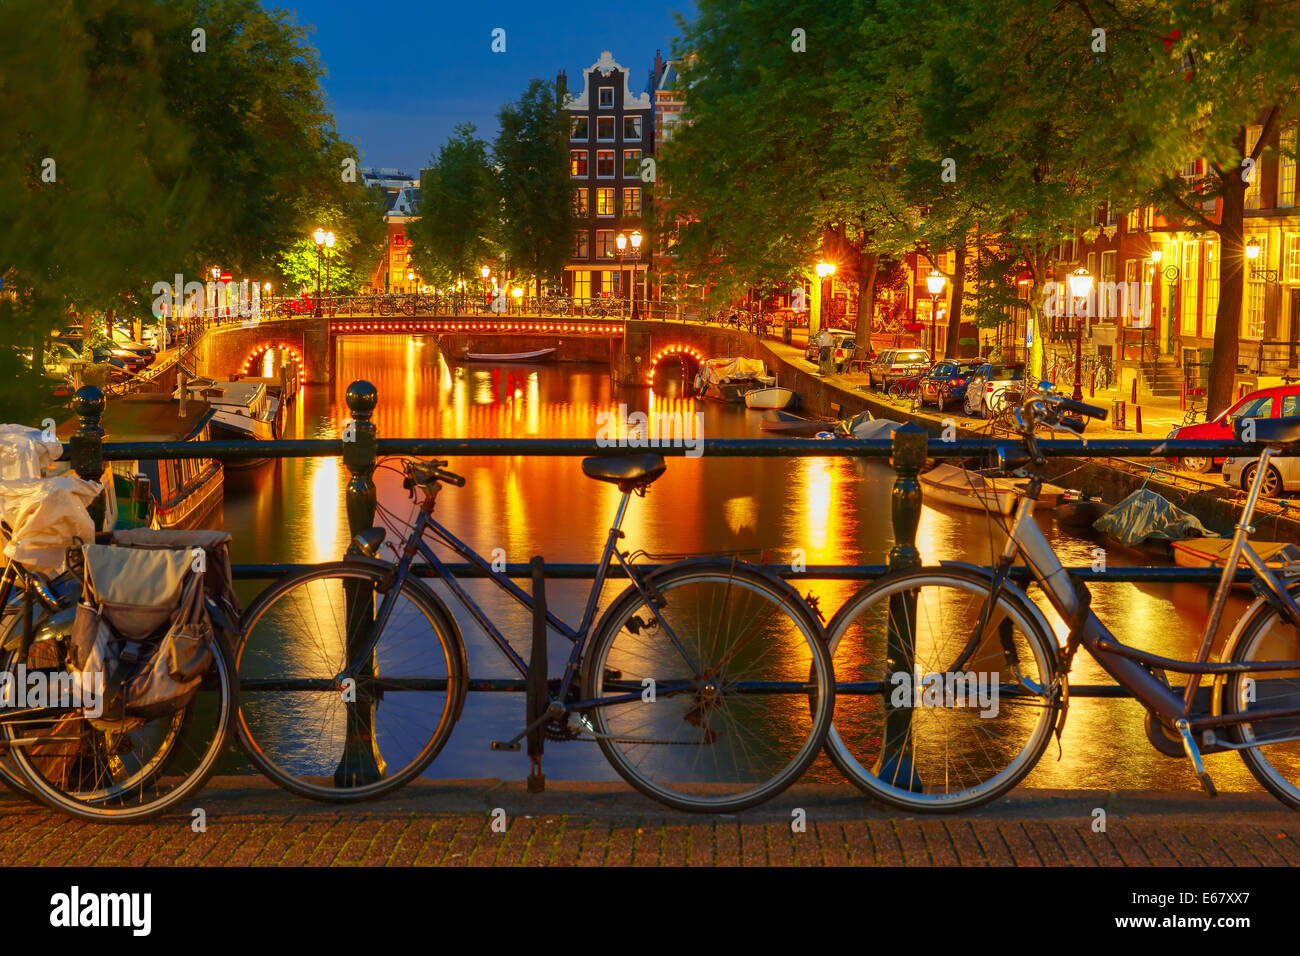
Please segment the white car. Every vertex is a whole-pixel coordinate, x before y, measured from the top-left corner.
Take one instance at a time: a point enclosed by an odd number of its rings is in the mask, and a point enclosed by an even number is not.
[[[986,419],[999,411],[1003,400],[1003,393],[1010,391],[1017,392],[1024,388],[1024,363],[986,363],[973,371],[968,380],[963,408],[967,416]]]
[[[1261,494],[1266,497],[1282,497],[1286,491],[1300,488],[1300,457],[1271,457],[1261,489]],[[1235,457],[1226,459],[1221,469],[1225,484],[1248,491],[1253,483],[1258,463],[1258,457]]]

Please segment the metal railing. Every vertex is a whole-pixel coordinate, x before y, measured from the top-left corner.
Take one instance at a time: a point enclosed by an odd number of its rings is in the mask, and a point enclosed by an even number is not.
[[[267,441],[147,442],[104,442],[101,421],[107,403],[100,388],[84,386],[73,399],[79,423],[64,454],[81,478],[99,480],[106,462],[130,460],[164,460],[206,457],[228,462],[267,458],[341,457],[350,475],[344,495],[351,535],[373,526],[376,510],[376,488],[371,476],[379,458],[394,455],[427,456],[465,456],[620,457],[629,451],[594,439],[379,438],[372,418],[379,398],[374,385],[359,380],[348,387],[345,400],[352,417],[354,439],[300,439]],[[923,564],[915,543],[923,496],[918,477],[927,457],[949,459],[1001,457],[1012,460],[1022,455],[1023,444],[1016,439],[965,439],[931,442],[929,433],[917,424],[903,424],[890,439],[840,439],[813,441],[798,439],[704,439],[701,445],[704,457],[844,457],[890,461],[895,471],[891,508],[894,540],[887,565],[823,565],[794,570],[790,564],[768,566],[779,576],[792,579],[869,581],[889,572],[912,569]],[[1226,457],[1253,454],[1256,448],[1240,442],[1124,438],[1086,441],[1054,439],[1039,441],[1045,458],[1136,458],[1198,456]],[[1104,582],[1215,582],[1220,572],[1214,568],[1152,567],[1107,568],[1075,567],[1067,570],[1084,580]],[[292,564],[239,564],[232,571],[239,579],[273,579],[302,568]],[[549,578],[591,580],[596,573],[594,564],[546,564]],[[1070,693],[1085,696],[1129,696],[1116,685],[1071,685]],[[471,681],[470,689],[523,690],[523,682]],[[451,564],[452,572],[469,577],[485,576],[477,566]],[[531,573],[528,564],[508,565],[506,574],[523,579]],[[654,449],[667,457],[687,455],[684,446]],[[103,502],[91,504],[97,527],[103,520]],[[1012,574],[1028,584],[1028,568],[1018,568]],[[1243,569],[1238,578],[1247,581],[1249,572]],[[617,567],[610,575],[623,576]]]

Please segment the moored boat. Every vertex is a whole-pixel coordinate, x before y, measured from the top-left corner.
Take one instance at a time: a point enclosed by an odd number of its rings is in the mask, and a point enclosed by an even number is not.
[[[923,487],[922,496],[923,503],[937,502],[969,510],[990,511],[997,514],[1010,515],[1014,509],[1019,495],[1011,484],[1000,484],[998,479],[991,475],[942,462],[930,470],[921,474],[919,480]]]
[[[1109,508],[1101,498],[1081,495],[1077,497],[1067,496],[1058,501],[1056,509],[1056,519],[1059,524],[1075,527],[1091,527]]]
[[[554,354],[558,350],[553,347],[533,351],[509,353],[482,353],[465,351],[465,359],[471,361],[494,362],[523,362],[542,361]]]
[[[1220,569],[1224,567],[1232,541],[1231,537],[1219,538],[1192,538],[1172,542],[1171,547],[1175,564],[1182,567],[1195,568],[1211,567]],[[1288,543],[1250,540],[1251,547],[1269,567],[1279,568],[1300,556],[1295,546]],[[1243,558],[1239,563],[1242,568],[1247,566]]]
[[[832,423],[808,419],[791,413],[775,410],[771,415],[760,420],[759,424],[760,430],[796,436],[813,436],[820,432],[829,430],[833,427]]]
[[[762,361],[757,359],[720,357],[707,360],[694,382],[697,395],[731,403],[738,403],[744,400],[746,394],[767,385],[766,371]]]
[[[207,424],[212,440],[246,440],[266,441],[276,438],[278,403],[270,402],[266,386],[260,382],[247,380],[218,382],[210,379],[198,379],[186,383],[187,401],[206,402],[213,412]],[[227,467],[233,469],[260,466],[270,461],[270,457],[228,462]],[[179,385],[173,396],[179,399]]]

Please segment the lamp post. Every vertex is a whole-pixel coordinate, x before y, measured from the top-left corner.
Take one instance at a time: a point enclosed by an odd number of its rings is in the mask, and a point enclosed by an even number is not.
[[[479,270],[484,283],[485,297],[485,306],[490,306],[490,294],[488,282],[491,271],[490,266],[484,265]]]
[[[1081,351],[1083,328],[1083,318],[1082,314],[1077,314],[1076,345],[1074,368],[1075,368],[1072,398],[1075,401],[1082,401],[1082,378]],[[1091,275],[1086,269],[1081,267],[1068,277],[1072,298],[1077,302],[1082,300],[1086,302],[1093,280]]]
[[[218,314],[219,304],[219,294],[215,291],[217,283],[219,283],[221,275],[221,268],[214,266],[211,270],[212,283],[210,287],[214,289],[214,300],[212,304],[211,315],[212,319],[216,319]],[[205,322],[207,318],[205,314],[204,318]]]
[[[314,313],[317,318],[323,315],[320,298],[321,294],[321,263],[322,251],[325,240],[326,234],[323,229],[319,228],[312,234],[316,244],[317,258],[317,270],[316,297]]]
[[[615,239],[618,253],[620,284],[622,283],[623,269],[623,262],[624,252],[628,242],[627,236],[622,232]]]
[[[819,278],[816,303],[817,311],[814,321],[810,321],[809,334],[809,342],[811,343],[813,335],[821,330],[822,324],[824,289],[825,280],[834,275],[836,268],[835,264],[820,260],[816,265],[816,272]]]
[[[632,249],[634,260],[630,292],[632,293],[632,319],[636,320],[638,316],[638,304],[639,296],[634,288],[637,269],[639,262],[639,252],[643,239],[639,230],[634,230],[629,238]]]
[[[936,361],[936,342],[937,298],[943,291],[946,280],[944,276],[936,270],[932,269],[926,280],[927,288],[930,294],[932,306],[931,311],[931,327],[930,360],[932,364]]]
[[[326,278],[325,281],[325,297],[329,298],[330,288],[330,265],[332,257],[332,251],[336,241],[335,235],[331,232],[327,232],[324,237]]]
[[[1250,278],[1261,280],[1269,284],[1279,284],[1279,270],[1262,269],[1254,265],[1261,253],[1261,246],[1257,238],[1252,237],[1245,245],[1245,256],[1248,262],[1248,274]]]

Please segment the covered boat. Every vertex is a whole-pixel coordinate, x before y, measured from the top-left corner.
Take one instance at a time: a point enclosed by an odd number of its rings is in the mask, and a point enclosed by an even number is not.
[[[766,377],[766,370],[762,360],[745,358],[714,358],[708,359],[696,378],[695,385],[697,395],[727,402],[738,403],[744,400],[745,394],[762,386]]]
[[[1125,547],[1136,547],[1146,542],[1170,542],[1190,538],[1211,538],[1211,534],[1195,516],[1175,506],[1155,492],[1144,488],[1139,488],[1121,501],[1094,523],[1093,528],[1106,534]]]
[[[869,411],[864,411],[858,415],[837,424],[835,428],[836,437],[848,437],[860,439],[878,439],[891,437],[893,432],[903,424],[889,419],[874,419]]]
[[[923,500],[935,500],[968,510],[989,511],[1005,515],[1011,514],[1021,498],[1025,497],[1029,483],[1029,478],[1005,476],[993,469],[981,470],[965,469],[949,463],[943,463],[918,476],[923,488]],[[1051,510],[1070,493],[1066,489],[1043,481],[1040,486],[1036,510]]]
[[[795,436],[813,436],[823,431],[827,431],[832,427],[830,423],[808,419],[794,414],[777,410],[760,421],[760,430]]]
[[[276,437],[278,404],[270,401],[266,386],[260,382],[243,380],[221,382],[208,379],[196,379],[186,383],[187,401],[205,402],[214,411],[208,423],[211,440],[271,440]],[[226,466],[233,469],[259,466],[270,461],[269,457],[240,461],[232,461]],[[179,399],[180,385],[172,395]]]

